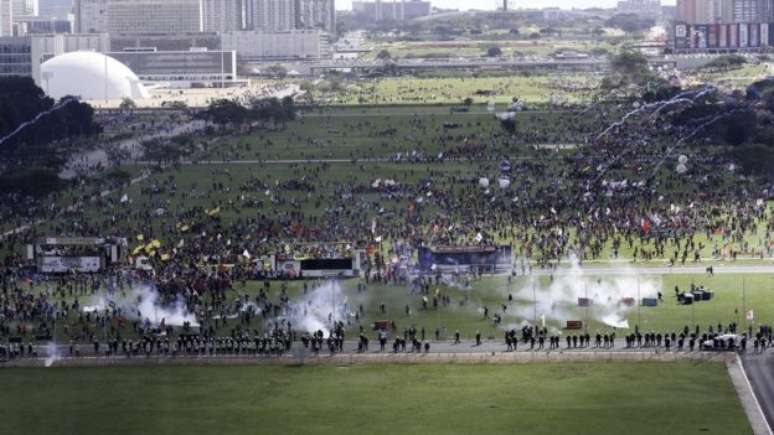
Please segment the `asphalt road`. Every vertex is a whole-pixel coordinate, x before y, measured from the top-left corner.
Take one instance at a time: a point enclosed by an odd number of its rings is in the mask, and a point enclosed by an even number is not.
[[[765,353],[761,354],[749,354],[742,356],[742,360],[746,373],[755,393],[757,399],[768,423],[769,427],[774,427],[774,354],[770,353]]]
[[[680,352],[673,345],[670,351],[666,351],[665,347],[636,347],[627,349],[623,338],[617,338],[613,347],[595,347],[592,340],[592,345],[584,348],[579,347],[568,349],[564,337],[560,338],[560,347],[552,350],[546,342],[543,349],[539,349],[537,342],[532,350],[528,343],[519,342],[516,351],[525,353],[536,352],[552,352],[559,353],[568,351],[577,352],[608,352],[612,351],[621,352],[661,353],[689,353],[687,346]],[[430,346],[430,353],[456,353],[460,354],[473,353],[495,353],[506,352],[506,347],[503,336],[490,339],[482,337],[482,343],[478,346],[472,339],[462,340],[460,344],[455,344],[453,340],[439,341],[428,340]],[[54,346],[48,345],[33,345],[33,349],[39,357],[51,356],[51,351],[55,348],[58,355],[66,357],[70,356],[69,344],[58,343]],[[93,344],[77,344],[73,347],[83,356],[95,356]],[[358,353],[358,342],[350,340],[344,343],[344,354],[353,354]],[[301,342],[295,342],[288,354],[297,355],[305,352],[310,354],[311,351],[304,348]],[[376,354],[380,353],[378,340],[370,336],[369,350],[365,353]],[[385,351],[389,354],[392,350],[393,340],[389,339]],[[105,343],[101,342],[100,353],[104,356]],[[328,353],[327,346],[324,344],[323,355]],[[407,352],[411,350],[411,343],[407,342]],[[118,358],[124,358],[120,348]]]

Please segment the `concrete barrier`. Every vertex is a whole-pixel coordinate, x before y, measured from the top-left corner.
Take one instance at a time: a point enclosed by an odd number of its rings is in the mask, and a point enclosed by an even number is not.
[[[680,361],[729,363],[736,360],[736,353],[698,352],[643,352],[633,351],[559,352],[500,352],[478,353],[435,353],[421,354],[407,353],[311,355],[289,355],[277,357],[253,357],[247,356],[223,357],[136,357],[132,358],[118,357],[100,357],[64,358],[54,362],[53,367],[100,367],[123,366],[211,366],[234,365],[341,365],[368,364],[520,364],[586,362],[675,362]],[[45,359],[18,359],[0,364],[0,369],[6,369],[30,367],[44,367]]]

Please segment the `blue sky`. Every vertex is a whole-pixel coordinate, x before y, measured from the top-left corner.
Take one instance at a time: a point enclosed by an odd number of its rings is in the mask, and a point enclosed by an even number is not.
[[[531,8],[556,7],[567,8],[580,8],[597,6],[602,7],[612,7],[617,4],[617,0],[510,0],[511,7],[520,8],[528,7]],[[501,5],[503,0],[431,0],[434,6],[446,8],[467,9],[494,9],[496,5]],[[351,0],[336,0],[336,5],[337,9],[351,9]],[[675,0],[662,0],[663,4],[675,5]],[[393,0],[382,0],[388,2]]]

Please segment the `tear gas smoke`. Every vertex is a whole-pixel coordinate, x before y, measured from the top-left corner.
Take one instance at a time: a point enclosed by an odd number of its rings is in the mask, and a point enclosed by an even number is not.
[[[170,303],[164,303],[161,299],[159,292],[153,286],[139,286],[133,288],[128,295],[113,295],[101,296],[82,308],[84,312],[95,312],[100,313],[106,310],[119,309],[127,316],[138,318],[142,321],[148,321],[154,325],[160,325],[163,321],[166,326],[183,326],[186,322],[195,327],[199,325],[194,314],[188,311],[183,300],[177,299]]]
[[[299,302],[292,304],[287,315],[287,320],[291,321],[294,329],[313,333],[321,330],[326,336],[330,334],[333,322],[345,321],[351,314],[347,312],[348,300],[337,281],[328,281],[313,289],[301,298]]]
[[[53,342],[49,342],[46,347],[46,357],[44,361],[44,367],[50,367],[56,362],[62,359],[62,358],[55,343]]]
[[[559,269],[550,283],[541,285],[535,278],[512,295],[515,299],[532,302],[534,296],[535,304],[530,303],[508,310],[508,316],[515,315],[520,318],[533,319],[534,315],[563,323],[569,320],[585,320],[586,313],[582,310],[587,310],[588,318],[596,320],[610,327],[628,329],[627,315],[643,298],[656,296],[661,286],[660,278],[642,277],[631,267],[622,267],[613,275],[600,277],[594,275],[593,271],[584,270],[576,258],[571,258],[571,265],[563,269]],[[588,299],[591,305],[587,308],[579,308],[580,299]]]

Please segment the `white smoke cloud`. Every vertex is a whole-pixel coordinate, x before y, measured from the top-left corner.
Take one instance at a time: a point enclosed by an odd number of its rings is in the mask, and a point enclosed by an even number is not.
[[[57,346],[55,342],[49,342],[46,347],[46,357],[44,360],[44,366],[48,368],[49,367],[53,366],[54,363],[62,359]]]
[[[546,285],[534,278],[513,294],[515,300],[530,301],[515,308],[508,308],[507,315],[521,318],[532,319],[536,314],[539,320],[543,315],[547,319],[562,323],[571,320],[585,321],[588,314],[588,320],[596,320],[610,327],[628,330],[627,314],[639,304],[642,298],[655,297],[661,287],[660,277],[640,276],[634,268],[627,266],[620,267],[615,273],[608,276],[595,276],[593,270],[584,269],[576,258],[571,258],[569,267],[560,268],[554,275],[552,281]],[[578,307],[580,298],[588,298],[591,302],[589,309]],[[629,298],[635,303],[629,306],[623,302]]]
[[[136,286],[126,295],[115,294],[111,295],[102,295],[94,299],[81,310],[85,312],[103,312],[107,309],[120,308],[127,316],[149,322],[153,325],[160,325],[162,321],[169,326],[183,326],[186,322],[195,327],[199,326],[196,316],[187,309],[184,302],[178,299],[171,303],[163,303],[158,291],[153,286]]]
[[[326,281],[325,283],[311,290],[297,302],[292,304],[287,315],[287,320],[291,321],[295,330],[301,330],[311,333],[322,331],[326,336],[330,334],[333,322],[344,321],[353,314],[348,312],[348,299],[337,281]]]

